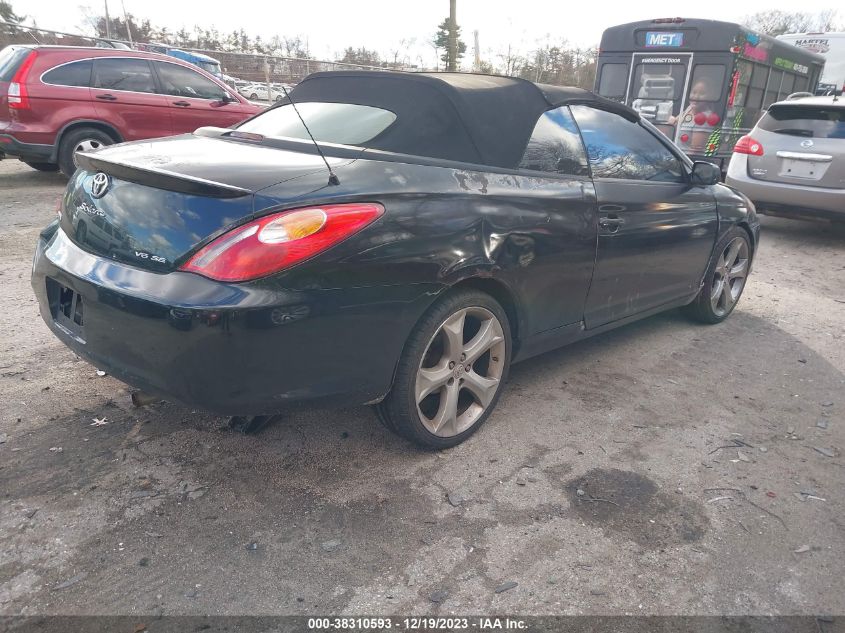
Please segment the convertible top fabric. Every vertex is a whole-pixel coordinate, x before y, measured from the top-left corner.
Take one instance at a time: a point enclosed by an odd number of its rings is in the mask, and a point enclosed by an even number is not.
[[[463,73],[408,73],[384,71],[341,71],[314,73],[298,84],[291,93],[294,102],[352,103],[386,109],[397,115],[396,121],[383,132],[367,143],[366,147],[386,151],[507,168],[517,167],[537,120],[546,110],[569,103],[589,103],[636,120],[639,116],[631,109],[582,89],[536,84],[519,78]]]

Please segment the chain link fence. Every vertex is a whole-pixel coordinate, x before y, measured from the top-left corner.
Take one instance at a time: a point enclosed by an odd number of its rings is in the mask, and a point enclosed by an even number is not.
[[[395,68],[361,65],[334,61],[294,58],[277,56],[180,47],[153,43],[144,43],[102,38],[22,26],[0,21],[0,48],[13,44],[31,44],[73,46],[92,46],[108,48],[124,48],[155,51],[164,47],[202,54],[219,61],[224,74],[232,78],[249,82],[296,84],[312,72],[346,70],[391,70]]]

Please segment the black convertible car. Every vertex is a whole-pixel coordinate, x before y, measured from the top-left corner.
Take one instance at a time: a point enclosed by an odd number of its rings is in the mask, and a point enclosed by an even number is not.
[[[77,157],[79,167],[64,196],[59,219],[41,233],[31,280],[46,324],[75,352],[129,384],[170,399],[224,415],[273,414],[295,403],[374,404],[387,427],[418,443],[437,449],[458,444],[476,430],[494,409],[511,363],[664,310],[684,305],[699,320],[714,324],[728,317],[740,297],[757,244],[759,225],[749,200],[719,183],[719,169],[708,163],[693,163],[633,110],[583,90],[542,85],[507,77],[442,73],[344,72],[311,74],[282,103],[231,129],[203,128],[190,135],[114,146]]]

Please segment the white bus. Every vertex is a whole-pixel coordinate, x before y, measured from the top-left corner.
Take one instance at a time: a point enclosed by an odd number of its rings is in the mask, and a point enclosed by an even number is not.
[[[826,57],[825,58],[825,65],[815,94],[828,95],[835,94],[840,95],[845,89],[845,32],[839,32],[819,33],[784,34],[777,38]]]

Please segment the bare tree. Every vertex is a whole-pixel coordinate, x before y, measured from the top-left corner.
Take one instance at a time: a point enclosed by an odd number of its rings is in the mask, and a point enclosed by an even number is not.
[[[743,23],[750,28],[774,36],[789,33],[816,31],[824,32],[838,29],[837,10],[829,9],[816,13],[804,12],[792,12],[774,9],[759,12],[744,18]]]

